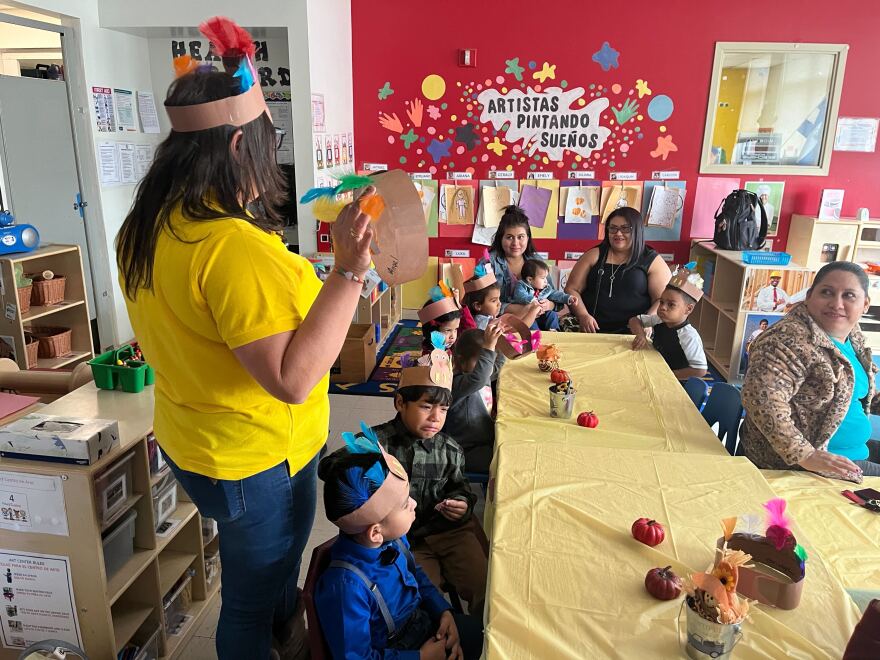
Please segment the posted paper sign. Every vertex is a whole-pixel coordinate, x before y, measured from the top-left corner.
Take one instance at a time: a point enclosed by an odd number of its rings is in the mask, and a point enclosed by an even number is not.
[[[143,132],[150,134],[156,134],[160,132],[160,127],[153,93],[139,91],[137,94],[138,112],[140,119]]]
[[[0,584],[2,588],[3,601],[0,605],[0,635],[5,648],[22,649],[36,642],[48,639],[55,639],[71,643],[79,647],[83,646],[76,610],[69,558],[61,556],[0,550]]]
[[[8,471],[1,471],[0,476],[0,529],[16,532],[40,533],[67,536],[69,532],[63,494],[63,483],[60,477],[53,477],[41,475]]]
[[[114,89],[114,94],[116,99],[117,121],[117,127],[119,131],[137,132],[137,124],[134,112],[134,96],[131,90],[118,89]]]
[[[112,88],[96,87],[92,86],[92,90],[93,106],[95,114],[95,119],[98,132],[116,133],[116,123],[114,106]]]
[[[840,117],[838,123],[834,146],[834,150],[841,151],[874,152],[876,147],[879,118],[872,118]]]

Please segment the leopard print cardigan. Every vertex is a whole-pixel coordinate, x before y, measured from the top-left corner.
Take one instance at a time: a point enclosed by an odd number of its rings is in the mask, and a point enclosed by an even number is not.
[[[797,305],[781,320],[759,336],[750,349],[748,370],[742,389],[742,397],[746,415],[740,434],[748,458],[761,469],[800,469],[797,464],[816,450],[825,450],[830,439],[844,418],[852,397],[854,378],[852,366],[808,313],[806,306],[802,303]],[[880,409],[880,396],[875,397],[874,373],[878,372],[861,332],[857,325],[849,337],[855,352],[869,376],[869,394],[863,402],[867,413]]]

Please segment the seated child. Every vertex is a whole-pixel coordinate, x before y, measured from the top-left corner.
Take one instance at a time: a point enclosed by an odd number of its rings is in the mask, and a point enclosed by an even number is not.
[[[512,303],[527,305],[535,301],[542,303],[548,300],[554,304],[552,308],[544,311],[538,316],[537,321],[538,328],[542,330],[559,330],[559,319],[557,313],[564,305],[575,306],[577,298],[557,290],[548,282],[549,268],[545,262],[535,259],[527,259],[522,267],[521,275],[513,294]]]
[[[702,296],[702,277],[683,268],[676,271],[660,298],[656,315],[643,315],[631,318],[629,322],[629,328],[636,337],[633,342],[633,350],[644,348],[647,344],[646,327],[654,328],[652,342],[678,379],[683,381],[690,377],[703,377],[707,372],[707,362],[701,339],[697,331],[687,320],[697,302]]]
[[[363,426],[366,437],[361,439],[345,433],[346,446],[323,458],[317,472],[324,483],[323,496],[326,515],[341,531],[330,551],[331,562],[317,582],[314,599],[322,631],[334,658],[437,658],[458,657],[460,648],[465,658],[478,658],[482,649],[481,623],[475,617],[453,614],[447,602],[414,560],[405,536],[416,516],[416,505],[411,497],[407,475],[398,461],[383,451],[369,428]]]
[[[464,283],[465,296],[464,305],[472,314],[477,329],[484,330],[489,322],[500,314],[502,306],[500,294],[501,289],[491,268],[491,264],[479,263],[476,268],[474,276]]]
[[[433,332],[439,332],[444,335],[446,348],[450,353],[457,338],[457,334],[461,323],[461,310],[457,302],[453,297],[444,295],[434,296],[441,290],[436,286],[432,292],[432,298],[428,300],[418,312],[418,317],[421,323],[423,337],[422,344],[422,351],[423,355],[430,353],[434,348],[431,338]]]
[[[455,345],[454,358],[454,372],[452,390],[452,404],[449,409],[443,430],[457,440],[465,455],[465,470],[469,472],[488,473],[494,450],[495,429],[492,415],[493,397],[491,384],[504,362],[504,356],[494,349],[503,332],[501,325],[494,321],[484,330],[473,329],[463,333]]]
[[[420,366],[403,368],[394,404],[398,414],[394,419],[375,428],[375,433],[388,452],[399,460],[411,477],[410,492],[417,504],[416,517],[409,536],[417,562],[435,585],[451,584],[474,614],[481,613],[486,588],[488,544],[481,525],[472,515],[476,498],[464,476],[464,452],[452,437],[442,432],[448,409],[452,401],[452,372],[445,351],[436,349],[431,355],[420,358]],[[442,338],[437,336],[438,345],[442,346]]]

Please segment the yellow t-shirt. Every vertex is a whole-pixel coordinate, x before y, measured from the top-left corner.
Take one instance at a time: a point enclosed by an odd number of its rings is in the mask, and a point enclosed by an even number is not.
[[[152,291],[140,289],[134,301],[126,299],[130,320],[145,356],[156,372],[154,431],[161,446],[179,467],[216,479],[235,480],[254,475],[288,460],[291,475],[307,464],[327,439],[329,424],[328,376],[324,376],[301,405],[289,405],[267,393],[242,366],[231,350],[251,342],[299,327],[322,286],[309,261],[288,251],[279,238],[241,220],[185,221],[178,207],[172,214],[171,222],[179,239],[165,231],[158,239],[154,263]]]

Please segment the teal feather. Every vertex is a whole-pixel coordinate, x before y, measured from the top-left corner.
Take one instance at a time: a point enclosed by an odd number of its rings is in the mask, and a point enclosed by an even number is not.
[[[434,302],[439,301],[445,297],[441,289],[438,285],[436,285],[430,289],[429,293],[430,299]]]
[[[446,337],[442,332],[434,331],[431,334],[431,342],[435,349],[440,350],[445,350],[446,346]]]
[[[375,447],[375,451],[379,451],[379,441],[377,436],[374,430],[362,420],[360,423],[361,432],[363,437],[370,441]]]
[[[476,266],[474,270],[474,275],[478,278],[484,277],[487,274],[485,266],[481,263]]]
[[[331,198],[336,196],[336,188],[332,187],[315,187],[306,192],[300,199],[300,203],[309,203],[321,197],[326,197]]]
[[[685,264],[684,268],[690,271],[693,271],[696,267],[697,263],[696,261],[692,261]]]

